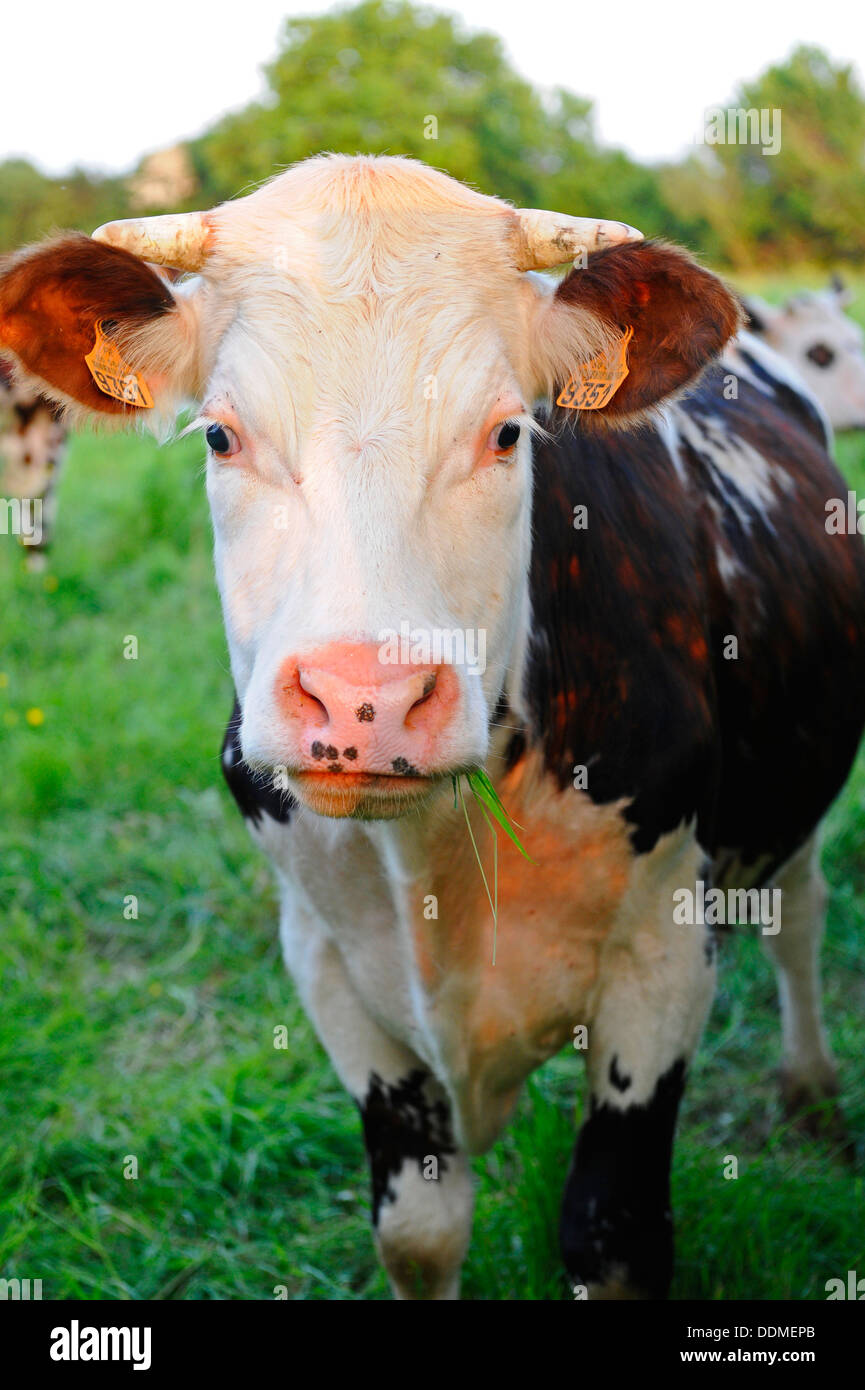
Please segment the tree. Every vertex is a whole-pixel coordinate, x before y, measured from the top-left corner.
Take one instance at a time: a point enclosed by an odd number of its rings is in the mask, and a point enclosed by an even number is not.
[[[11,159],[0,164],[0,250],[12,249],[59,229],[74,228],[88,232],[110,218],[124,215],[127,204],[125,188],[121,180],[99,178],[81,169],[76,169],[58,179],[46,176],[24,159]]]
[[[562,91],[545,100],[509,66],[498,38],[488,33],[465,34],[452,16],[413,7],[404,0],[364,0],[360,5],[315,18],[289,19],[281,53],[267,70],[268,93],[262,101],[225,119],[193,145],[193,158],[206,202],[235,195],[287,165],[320,151],[406,154],[421,158],[486,192],[509,198],[518,204],[580,211],[590,194],[599,214],[627,216],[614,203],[619,186],[628,187],[628,212],[652,195],[653,175],[621,154],[597,152],[591,131],[590,104]]]
[[[720,240],[724,258],[734,263],[816,260],[822,262],[861,261],[865,253],[865,97],[850,66],[835,64],[818,48],[799,47],[784,64],[772,66],[753,83],[743,85],[733,98],[732,109],[780,114],[780,148],[777,154],[764,154],[761,143],[721,143],[706,147],[711,151],[705,171],[703,209]],[[688,180],[683,171],[664,184],[667,197],[675,197],[675,186]]]
[[[709,144],[679,163],[650,167],[596,143],[590,102],[562,89],[541,93],[513,70],[496,35],[466,32],[454,17],[397,0],[363,0],[354,7],[286,21],[280,53],[265,70],[267,89],[262,99],[224,118],[185,147],[148,157],[128,180],[102,179],[78,169],[59,179],[48,178],[23,159],[0,164],[0,251],[65,226],[92,229],[101,222],[139,209],[156,212],[211,205],[244,192],[296,161],[323,151],[406,154],[422,159],[482,190],[522,205],[626,220],[648,233],[682,241],[716,264],[738,266],[809,260],[829,262],[865,260],[865,98],[850,67],[834,63],[818,49],[803,47],[736,92],[731,110],[781,112],[780,152],[767,155],[759,143]]]

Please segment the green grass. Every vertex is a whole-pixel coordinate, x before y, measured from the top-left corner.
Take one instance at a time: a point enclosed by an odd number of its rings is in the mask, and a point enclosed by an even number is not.
[[[0,1276],[42,1278],[45,1298],[270,1298],[278,1284],[294,1299],[367,1299],[387,1296],[368,1233],[369,1195],[358,1121],[294,996],[277,950],[274,896],[264,861],[254,850],[220,777],[218,752],[232,694],[212,574],[198,440],[159,450],[144,440],[83,435],[76,440],[63,488],[59,537],[49,576],[25,575],[13,543],[0,547],[0,879],[2,1015],[0,1022]],[[833,1150],[780,1125],[774,1077],[779,1038],[772,975],[756,943],[743,932],[723,947],[718,998],[685,1100],[673,1173],[678,1235],[677,1297],[823,1298],[825,1280],[865,1266],[861,1164],[865,1117],[865,973],[863,969],[865,758],[829,818],[824,863],[832,889],[825,963],[827,1014],[861,1166],[854,1172]],[[554,1232],[583,1080],[574,1051],[554,1059],[533,1078],[505,1137],[477,1164],[478,1207],[463,1291],[478,1299],[566,1298]],[[841,441],[840,457],[851,484],[865,491],[865,437]],[[139,638],[138,661],[122,658],[127,635]],[[722,1177],[727,1154],[740,1160],[737,1181]],[[273,1047],[274,1027],[288,1028],[288,1049]],[[135,894],[138,919],[124,918],[124,900]],[[138,1179],[124,1177],[129,1157],[137,1159]]]

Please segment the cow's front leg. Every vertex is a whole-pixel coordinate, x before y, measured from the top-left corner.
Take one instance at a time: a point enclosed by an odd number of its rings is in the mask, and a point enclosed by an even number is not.
[[[714,986],[714,953],[704,927],[673,925],[673,889],[693,885],[695,856],[685,856],[688,872],[675,854],[670,865],[647,863],[638,876],[640,881],[602,955],[598,989],[588,1026],[587,1070],[589,1091],[587,1117],[578,1138],[565,1192],[560,1229],[562,1253],[572,1284],[586,1288],[589,1298],[661,1298],[667,1295],[672,1274],[673,1232],[670,1204],[670,1169],[674,1131],[688,1065],[708,1013]],[[628,926],[638,912],[640,925]]]
[[[442,1088],[421,1065],[406,1058],[385,1073],[371,1069],[366,1093],[360,1104],[372,1184],[373,1223],[377,1245],[397,1299],[456,1299],[459,1295],[460,1272],[470,1238],[473,1199],[472,1179],[468,1159],[454,1141],[449,1103]]]
[[[460,1271],[470,1239],[474,1190],[469,1162],[454,1138],[450,1105],[445,1091],[415,1054],[384,1031],[367,1013],[347,974],[338,949],[324,936],[312,936],[291,926],[291,913],[283,915],[282,932],[286,957],[308,1013],[342,1081],[360,1109],[372,1185],[372,1217],[375,1242],[397,1299],[456,1299],[459,1294]]]

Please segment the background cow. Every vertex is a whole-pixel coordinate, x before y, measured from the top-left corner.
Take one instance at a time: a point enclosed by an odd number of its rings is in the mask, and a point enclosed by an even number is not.
[[[835,430],[865,429],[865,336],[860,326],[845,313],[854,297],[836,275],[825,291],[802,291],[792,296],[778,308],[752,294],[745,299],[749,328],[789,362],[820,402]]]
[[[32,534],[22,534],[19,539],[26,549],[29,569],[44,568],[45,555],[53,537],[56,522],[58,485],[67,449],[67,432],[61,421],[61,410],[36,387],[14,380],[9,365],[0,360],[0,499],[18,498],[41,503],[38,527],[33,528]]]
[[[710,920],[675,921],[676,896],[704,888],[777,885],[784,901],[781,931],[764,937],[779,972],[787,1097],[800,1104],[834,1093],[834,1070],[821,1029],[817,959],[823,909],[814,830],[846,776],[865,718],[865,561],[858,536],[827,533],[824,502],[845,488],[826,454],[821,414],[758,343],[740,343],[700,378],[739,328],[738,302],[681,250],[641,242],[630,228],[514,209],[407,160],[332,157],[303,163],[249,196],[210,212],[106,226],[95,239],[62,237],[10,260],[0,273],[0,341],[70,409],[116,419],[168,417],[187,393],[201,404],[218,577],[238,699],[222,753],[228,783],[277,872],[284,953],[313,1022],[361,1113],[370,1160],[377,1242],[397,1296],[455,1297],[472,1218],[470,1156],[493,1142],[531,1071],[584,1028],[590,1099],[565,1194],[560,1236],[569,1276],[593,1296],[664,1295],[672,1273],[669,1161],[679,1100],[713,992],[714,938]],[[533,857],[499,855],[494,924],[452,783],[480,765],[488,768]],[[384,658],[384,636],[406,624],[417,633],[485,631],[486,665]],[[596,384],[629,335],[628,374],[597,410],[578,410],[578,429],[536,406],[572,379]],[[109,384],[85,363],[106,324],[120,365]],[[170,289],[141,258],[195,271],[196,279]],[[465,806],[492,882],[493,860],[481,814]],[[576,257],[578,265],[559,286],[530,273]],[[654,408],[693,388],[654,422]]]

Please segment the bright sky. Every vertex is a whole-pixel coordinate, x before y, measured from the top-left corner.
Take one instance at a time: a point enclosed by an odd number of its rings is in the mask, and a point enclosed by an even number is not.
[[[23,154],[47,171],[60,172],[76,162],[95,169],[125,171],[144,153],[198,133],[219,114],[243,105],[262,91],[261,65],[274,56],[285,15],[319,13],[331,7],[329,0],[147,0],[146,4],[78,5],[66,0],[34,0],[5,7],[2,22],[3,71],[0,80],[0,157]],[[598,132],[605,143],[622,146],[641,159],[678,156],[702,128],[705,107],[727,102],[739,80],[750,78],[803,41],[820,45],[835,59],[854,62],[865,83],[865,22],[860,0],[616,0],[583,4],[572,0],[463,0],[435,6],[459,14],[467,27],[498,32],[516,69],[538,86],[564,86],[595,101]]]

